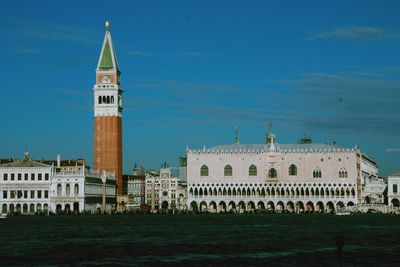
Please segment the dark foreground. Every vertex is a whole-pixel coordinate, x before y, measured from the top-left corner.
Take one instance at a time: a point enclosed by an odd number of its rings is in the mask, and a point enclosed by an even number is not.
[[[336,246],[335,236],[340,233],[344,236],[345,242],[342,260],[343,266],[400,266],[400,216],[388,215],[368,215],[346,216],[322,215],[227,215],[180,215],[76,216],[11,217],[0,221],[0,266],[21,265],[101,265],[105,266],[146,265],[196,266],[203,265],[236,266],[248,265],[277,266],[340,266]]]

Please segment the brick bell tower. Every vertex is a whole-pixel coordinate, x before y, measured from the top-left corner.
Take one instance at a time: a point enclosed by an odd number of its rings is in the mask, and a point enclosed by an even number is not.
[[[111,173],[115,172],[117,180],[117,195],[122,195],[122,93],[123,91],[120,85],[120,72],[116,56],[111,37],[109,24],[106,20],[106,31],[96,71],[96,83],[94,87],[94,168],[96,172],[106,171]]]

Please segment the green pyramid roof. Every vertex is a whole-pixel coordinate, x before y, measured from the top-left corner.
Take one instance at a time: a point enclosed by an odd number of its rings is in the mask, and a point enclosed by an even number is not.
[[[114,68],[112,59],[110,47],[108,38],[106,41],[106,43],[103,52],[103,53],[100,64],[99,68],[102,70],[112,69]]]
[[[99,61],[98,69],[101,70],[110,70],[115,69],[119,70],[119,66],[118,65],[116,55],[113,46],[110,33],[108,29],[107,30],[105,36],[101,53],[101,57]]]

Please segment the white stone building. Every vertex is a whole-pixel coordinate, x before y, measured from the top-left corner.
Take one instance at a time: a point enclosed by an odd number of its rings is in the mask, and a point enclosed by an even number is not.
[[[393,174],[388,177],[388,183],[387,188],[388,202],[389,206],[396,208],[399,208],[400,206],[400,173],[395,173],[397,174]]]
[[[142,163],[140,174],[136,163],[135,162],[133,173],[133,175],[131,175],[127,176],[127,190],[128,200],[127,209],[131,211],[134,210],[140,210],[140,209],[145,202],[145,175],[144,166]]]
[[[370,157],[363,153],[361,156],[361,204],[363,205],[367,204],[380,205],[384,205],[384,194],[387,187],[386,181],[378,176],[378,168],[376,162]]]
[[[116,180],[114,175],[109,175],[105,173],[101,174],[96,174],[83,170],[81,171],[59,172],[55,172],[52,178],[52,182],[50,187],[51,201],[51,211],[57,213],[73,213],[88,212],[95,213],[104,211],[109,213],[115,209],[116,195]],[[102,198],[105,191],[105,199]]]
[[[60,161],[59,155],[56,161],[44,161],[40,162],[31,160],[28,153],[26,152],[23,160],[10,162],[0,165],[0,205],[2,213],[18,213],[27,214],[42,213],[46,214],[50,212],[58,213],[83,212],[96,212],[103,211],[110,212],[115,208],[116,196],[116,181],[115,174],[94,174],[85,165],[83,160],[74,160]],[[51,165],[42,163],[51,163]]]
[[[330,212],[358,204],[361,199],[361,151],[357,148],[344,148],[336,145],[304,143],[300,144],[277,144],[275,136],[270,129],[265,144],[239,144],[238,140],[233,144],[200,149],[187,149],[188,207],[192,210],[215,212],[239,212],[261,210],[269,210],[279,212],[296,212],[307,211]]]
[[[84,169],[80,171],[63,171],[55,172],[52,178],[52,182],[50,187],[51,201],[51,210],[58,214],[63,212],[68,213],[72,212],[76,213],[84,211],[85,199],[85,171]]]
[[[2,213],[12,213],[14,212],[26,214],[43,213],[48,213],[50,208],[50,200],[51,202],[49,191],[53,170],[52,166],[47,165],[31,160],[28,152],[25,152],[23,160],[7,163],[0,165],[0,204]]]
[[[146,174],[146,180],[145,178],[146,188],[146,194],[145,198],[146,204],[150,205],[151,210],[162,210],[175,209],[177,208],[178,190],[178,177],[171,177],[171,169],[165,162],[161,167],[159,176],[149,175],[151,174]]]

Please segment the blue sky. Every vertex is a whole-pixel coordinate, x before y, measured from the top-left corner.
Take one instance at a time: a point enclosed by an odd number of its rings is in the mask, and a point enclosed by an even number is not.
[[[104,34],[104,20],[110,19],[112,36],[122,73],[122,85],[124,89],[123,136],[124,152],[124,173],[130,173],[134,163],[144,161],[146,168],[157,168],[165,161],[177,166],[179,156],[185,155],[186,146],[196,148],[234,142],[234,126],[239,128],[240,143],[263,143],[267,130],[266,123],[271,121],[279,143],[293,143],[304,134],[311,135],[314,143],[331,142],[335,136],[338,144],[352,147],[356,145],[378,161],[381,176],[400,171],[400,104],[400,3],[395,1],[128,1],[7,1],[2,4],[0,59],[2,103],[0,109],[2,115],[0,137],[0,157],[21,158],[26,144],[34,158],[55,158],[59,152],[63,158],[86,158],[91,165],[93,161],[93,105],[92,90],[95,79],[95,70]]]

